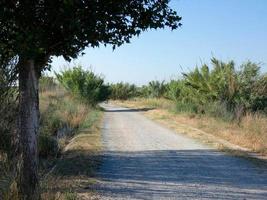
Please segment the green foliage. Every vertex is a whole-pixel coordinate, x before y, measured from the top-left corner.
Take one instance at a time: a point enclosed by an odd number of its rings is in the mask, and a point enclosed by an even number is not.
[[[0,154],[5,153],[9,156],[11,156],[11,149],[12,151],[11,143],[12,135],[14,134],[16,127],[16,118],[18,110],[17,103],[17,98],[18,94],[16,85],[17,77],[15,67],[17,63],[17,58],[15,57],[11,59],[3,60],[3,59],[0,55],[0,62],[2,66],[0,69],[0,120]]]
[[[57,156],[60,150],[59,145],[57,139],[48,135],[41,134],[38,138],[38,148],[39,156],[42,157],[46,158],[49,157],[53,157]]]
[[[104,84],[104,80],[101,76],[96,75],[91,71],[87,71],[82,69],[81,66],[77,66],[79,67],[74,67],[73,69],[69,69],[61,72],[61,73],[56,74],[57,78],[62,85],[75,96],[81,98],[91,105],[94,106],[99,102],[103,101],[107,99],[110,93],[108,86]]]
[[[17,62],[17,58],[15,57],[12,58],[8,57],[4,58],[1,52],[0,59],[0,199],[16,199],[16,197],[11,194],[11,187],[14,182],[15,175],[12,168],[11,161],[14,155],[12,152],[14,147],[12,145],[12,139],[16,130],[16,118],[18,109],[17,106],[17,98],[18,94],[16,85],[17,77],[16,69],[15,69]]]
[[[0,144],[0,153],[3,153],[10,154],[12,150],[12,146],[11,144],[12,140],[12,136],[10,132],[8,130],[2,131],[1,129],[0,139],[1,137]]]
[[[150,81],[148,85],[144,85],[141,87],[137,87],[136,85],[127,83],[119,82],[121,83],[112,84],[110,85],[111,93],[110,98],[112,99],[116,99],[125,100],[137,97],[157,98],[160,98],[165,96],[166,90],[166,85],[164,81],[160,82],[161,81]]]
[[[253,112],[263,110],[266,108],[266,100],[267,96],[266,89],[266,75],[260,75],[260,68],[258,64],[249,61],[243,64],[238,71],[235,67],[235,63],[231,61],[227,63],[218,60],[212,57],[211,61],[212,67],[211,69],[205,64],[199,68],[197,67],[192,71],[184,75],[183,79],[171,81],[168,85],[167,95],[170,99],[192,105],[193,110],[197,113],[205,113],[217,117],[230,120],[234,118],[239,120],[245,112]],[[176,103],[179,105],[182,103]]]
[[[135,97],[137,97],[139,93],[138,88],[138,87],[133,84],[125,83],[121,82],[116,84],[111,84],[110,87],[111,92],[110,97],[111,99],[118,100],[124,100],[129,99]]]
[[[166,89],[166,85],[164,81],[150,81],[147,86],[143,86],[142,88],[142,92],[144,97],[153,98],[160,98],[165,96]]]
[[[78,200],[78,196],[77,193],[73,192],[68,192],[64,193],[64,199],[67,200]]]
[[[200,67],[197,67],[189,73],[184,73],[182,78],[172,80],[167,83],[156,81],[151,81],[148,85],[142,86],[139,90],[138,96],[150,98],[166,98],[175,102],[175,112],[186,112],[200,114],[205,114],[228,121],[235,119],[239,121],[244,114],[248,112],[258,112],[267,113],[267,74],[260,74],[260,65],[249,61],[246,62],[239,67],[237,67],[233,61],[227,62],[223,62],[215,58],[211,58],[211,67],[205,64]],[[125,95],[125,98],[130,97],[130,95]]]
[[[164,96],[166,89],[166,87],[164,81],[160,82],[161,81],[151,81],[150,83],[149,81],[148,87],[149,97],[155,98],[159,98]]]
[[[177,16],[177,13],[168,6],[169,0],[156,1],[152,0],[118,0],[114,1],[106,0],[99,1],[93,0],[80,1],[68,0],[64,1],[60,0],[39,0],[33,1],[29,4],[27,1],[17,0],[11,1],[5,0],[0,2],[0,22],[1,26],[0,33],[0,46],[2,51],[7,53],[11,51],[25,59],[33,59],[37,65],[36,68],[43,68],[50,56],[64,56],[64,58],[69,60],[76,57],[85,47],[90,46],[95,47],[101,44],[110,44],[114,47],[119,46],[126,42],[129,43],[131,38],[148,29],[154,29],[168,27],[175,30],[180,24],[181,17]]]
[[[53,136],[55,136],[57,135],[57,131],[63,128],[66,124],[63,120],[58,112],[59,107],[58,107],[51,106],[48,111],[45,112],[46,113],[41,113],[41,119],[40,126],[41,124],[40,130],[40,134],[45,134]],[[49,111],[49,110],[53,108],[54,107],[54,110]]]

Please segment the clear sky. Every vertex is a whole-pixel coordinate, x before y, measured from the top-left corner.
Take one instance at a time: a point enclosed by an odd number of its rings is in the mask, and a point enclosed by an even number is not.
[[[261,69],[267,73],[267,0],[172,0],[170,6],[175,9],[182,18],[183,26],[177,30],[173,31],[167,29],[154,31],[152,30],[145,32],[138,38],[134,38],[131,43],[120,47],[113,51],[111,47],[89,48],[85,50],[85,55],[73,61],[76,64],[80,64],[86,69],[90,68],[95,72],[104,76],[107,82],[116,82],[123,81],[139,84],[144,84],[153,79],[160,80],[174,78],[202,63],[209,63],[211,57],[214,56],[225,61],[233,59],[239,64],[246,60],[250,60],[263,63]],[[64,66],[73,66],[73,63],[67,63],[62,57],[57,58],[53,58],[53,70],[58,71],[62,70]]]

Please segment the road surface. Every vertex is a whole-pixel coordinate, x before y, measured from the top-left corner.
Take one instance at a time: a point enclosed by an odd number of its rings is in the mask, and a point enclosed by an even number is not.
[[[106,104],[102,104],[106,111],[104,121],[102,134],[104,147],[103,162],[97,174],[99,181],[93,188],[99,193],[91,199],[114,199],[118,200],[139,199],[179,199],[183,200],[190,199],[222,199],[227,200],[232,199],[236,200],[255,199],[267,199],[267,170],[266,166],[254,163],[245,159],[227,155],[209,147],[183,135],[178,134],[157,124],[140,114],[140,110],[123,108]]]

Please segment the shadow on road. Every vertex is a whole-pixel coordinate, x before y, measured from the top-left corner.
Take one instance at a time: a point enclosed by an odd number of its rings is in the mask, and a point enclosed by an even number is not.
[[[156,109],[154,108],[143,108],[135,109],[127,108],[123,108],[121,109],[107,109],[109,110],[105,109],[103,110],[106,112],[144,112]]]
[[[104,181],[96,189],[108,197],[125,199],[129,197],[133,198],[142,199],[160,198],[164,199],[168,198],[177,199],[195,199],[199,198],[210,199],[265,199],[267,194],[267,168],[259,165],[255,165],[244,159],[228,156],[216,151],[210,150],[184,150],[180,151],[154,151],[132,152],[106,152],[103,158],[103,165],[98,175]]]
[[[225,155],[220,152],[212,150],[182,150],[178,151],[174,150],[167,151],[149,151],[129,152],[107,151],[101,157],[102,163],[97,174],[97,179],[98,177],[101,183],[83,188],[97,190],[104,197],[110,199],[126,199],[130,198],[137,199],[199,199],[266,199],[267,193],[267,169],[266,165],[257,165],[245,159]],[[71,170],[62,175],[72,176],[77,171]],[[80,163],[73,161],[73,157],[71,162],[76,165]],[[79,173],[79,175],[87,175]]]

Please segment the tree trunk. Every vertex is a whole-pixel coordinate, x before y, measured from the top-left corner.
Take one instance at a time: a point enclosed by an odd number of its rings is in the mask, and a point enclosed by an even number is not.
[[[35,200],[40,199],[38,179],[38,161],[37,142],[37,138],[39,126],[39,101],[38,90],[39,74],[37,69],[35,66],[34,60],[22,60],[19,64],[19,124],[18,124],[20,155],[21,155],[19,164],[18,181],[19,198],[22,200]]]

